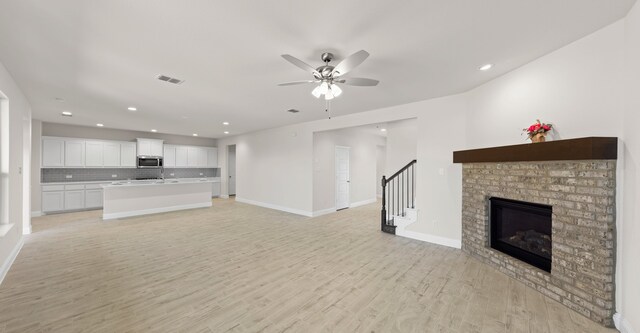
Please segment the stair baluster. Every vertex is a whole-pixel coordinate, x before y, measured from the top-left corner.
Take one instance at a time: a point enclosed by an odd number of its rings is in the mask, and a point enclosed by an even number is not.
[[[415,198],[416,174],[415,165],[417,161],[413,160],[390,177],[382,176],[382,199],[381,222],[381,230],[384,232],[395,234],[396,222],[394,217],[406,217],[408,208],[415,209]]]

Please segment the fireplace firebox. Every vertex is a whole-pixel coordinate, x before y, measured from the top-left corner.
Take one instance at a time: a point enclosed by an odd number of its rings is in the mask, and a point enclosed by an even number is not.
[[[492,248],[528,263],[550,273],[552,258],[552,206],[493,197],[490,199],[490,244]]]

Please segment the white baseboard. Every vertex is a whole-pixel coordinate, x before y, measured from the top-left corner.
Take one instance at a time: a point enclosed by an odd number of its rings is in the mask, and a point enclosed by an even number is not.
[[[460,249],[461,247],[461,241],[453,239],[437,236],[430,235],[414,231],[410,231],[405,229],[406,230],[396,230],[399,231],[395,234],[398,236],[409,238],[431,243],[445,246]]]
[[[228,199],[229,197],[229,195],[220,195],[219,197],[224,199]]]
[[[613,319],[615,327],[622,333],[635,333],[635,331],[631,326],[629,322],[620,313],[616,313],[613,315]]]
[[[5,261],[0,268],[0,284],[1,286],[2,282],[6,276],[11,266],[15,260],[23,245],[24,245],[24,241],[22,236],[21,236],[18,242]]]
[[[28,235],[32,233],[31,223],[30,225],[29,223],[29,225],[23,228],[23,235]]]
[[[31,213],[31,217],[38,217],[43,216],[43,213],[40,211],[32,211]]]
[[[200,208],[204,208],[211,207],[212,203],[210,201],[204,203],[190,204],[174,206],[164,207],[149,209],[140,210],[117,213],[103,214],[103,220],[107,220],[121,218],[152,214],[168,212],[182,210]]]
[[[336,212],[336,208],[335,207],[331,207],[331,208],[315,211],[312,213],[313,217],[317,217],[319,216],[328,214]]]
[[[378,200],[375,198],[371,198],[373,199],[362,200],[364,201],[355,202],[350,204],[349,208],[353,208],[369,204],[375,203]]]
[[[235,196],[237,197],[234,199],[238,202],[245,203],[266,208],[282,211],[290,213],[309,217],[313,217],[313,212],[306,211],[272,204],[251,200]]]

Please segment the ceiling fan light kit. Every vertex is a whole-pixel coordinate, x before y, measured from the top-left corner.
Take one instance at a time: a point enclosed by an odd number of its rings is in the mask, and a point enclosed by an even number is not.
[[[319,98],[324,95],[325,100],[330,100],[341,95],[343,90],[335,83],[357,86],[375,86],[380,82],[376,80],[363,78],[342,78],[342,75],[346,74],[363,62],[369,56],[368,52],[362,50],[353,54],[342,61],[334,67],[328,64],[333,60],[334,56],[332,53],[322,53],[321,58],[325,65],[315,68],[296,58],[287,54],[282,55],[283,58],[298,67],[312,74],[315,80],[296,81],[279,84],[280,86],[284,86],[311,83],[321,83],[313,89],[311,93],[314,97]]]

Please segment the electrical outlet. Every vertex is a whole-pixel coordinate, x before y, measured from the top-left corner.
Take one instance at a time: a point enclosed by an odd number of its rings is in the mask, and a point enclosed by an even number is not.
[[[70,179],[74,176],[70,175],[65,175],[66,180],[67,179]]]
[[[444,168],[440,168],[438,172],[439,172],[439,175],[444,176],[445,174],[445,170]]]
[[[203,176],[203,173],[198,174],[201,176]]]
[[[117,174],[112,174],[111,177],[113,178],[117,178]]]
[[[174,173],[170,173],[170,176],[175,176],[175,174]]]

